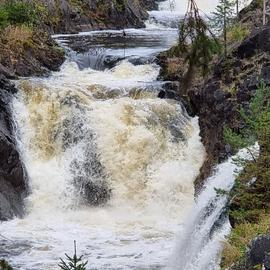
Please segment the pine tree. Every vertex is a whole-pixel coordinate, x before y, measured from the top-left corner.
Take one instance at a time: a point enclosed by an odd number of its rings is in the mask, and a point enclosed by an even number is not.
[[[224,54],[225,60],[227,57],[227,30],[230,25],[231,25],[233,17],[234,17],[234,5],[235,3],[230,0],[220,0],[219,3],[216,8],[215,12],[211,13],[214,15],[211,19],[213,28],[218,32],[222,32],[223,36]]]
[[[195,0],[189,0],[188,4],[188,8],[184,18],[180,24],[179,31],[178,54],[185,56],[185,60],[188,64],[188,69],[184,76],[183,80],[183,84],[181,88],[182,94],[186,94],[190,86],[196,70],[200,69],[204,78],[209,71],[209,64],[211,61],[214,54],[219,50],[219,45],[218,41],[213,34],[209,28],[207,22],[200,16],[198,7]]]
[[[66,258],[67,258],[67,262],[65,262],[61,257],[60,260],[61,261],[58,266],[63,270],[86,270],[86,266],[88,263],[88,261],[84,262],[83,261],[83,256],[77,257],[76,241],[74,241],[74,253],[73,257],[68,256],[70,255],[65,254]]]

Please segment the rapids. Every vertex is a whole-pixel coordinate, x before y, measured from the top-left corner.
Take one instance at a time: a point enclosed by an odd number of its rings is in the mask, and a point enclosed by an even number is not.
[[[17,86],[20,90],[13,103],[14,121],[17,127],[17,141],[29,175],[29,194],[26,200],[26,214],[24,218],[0,223],[0,256],[8,259],[15,269],[26,270],[45,270],[56,269],[60,257],[64,258],[64,253],[73,254],[73,240],[77,241],[79,253],[84,255],[89,262],[88,269],[163,269],[169,265],[171,269],[183,269],[177,260],[171,258],[174,249],[177,234],[183,230],[183,226],[190,211],[195,208],[193,183],[204,160],[205,151],[199,136],[198,119],[189,117],[180,102],[156,98],[164,83],[157,81],[159,68],[153,61],[155,54],[172,46],[177,38],[175,23],[184,12],[183,2],[178,0],[172,8],[171,1],[160,2],[160,11],[149,12],[150,18],[145,29],[127,29],[125,40],[122,31],[96,31],[74,35],[58,35],[53,37],[67,50],[68,58],[59,72],[55,72],[48,78],[32,78],[18,81]],[[168,261],[176,261],[173,265]]]

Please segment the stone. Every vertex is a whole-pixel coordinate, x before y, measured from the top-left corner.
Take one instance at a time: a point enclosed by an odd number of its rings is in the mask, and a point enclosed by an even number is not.
[[[10,103],[12,100],[12,96],[16,91],[15,87],[7,80],[3,74],[0,74],[0,158],[1,156],[0,163],[0,220],[7,220],[15,216],[23,216],[23,199],[27,192],[27,177],[25,169],[16,144],[13,127],[12,114],[10,108]]]
[[[268,254],[270,251],[270,235],[266,236],[260,236],[253,240],[250,246],[250,250],[247,257],[248,265],[252,267],[258,264],[263,264],[266,254]]]
[[[266,25],[259,29],[254,31],[254,33],[244,40],[234,53],[234,56],[241,58],[248,58],[256,54],[258,54],[258,52],[269,52],[270,50],[270,25],[266,24],[268,25]]]
[[[264,264],[265,270],[270,270],[270,253],[268,253],[265,255]]]

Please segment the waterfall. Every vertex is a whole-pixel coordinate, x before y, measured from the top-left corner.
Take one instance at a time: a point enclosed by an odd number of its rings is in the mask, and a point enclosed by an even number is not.
[[[230,227],[227,215],[228,195],[234,184],[235,178],[242,169],[242,167],[237,164],[236,160],[240,159],[244,160],[248,160],[252,159],[250,152],[250,149],[254,152],[258,152],[259,147],[256,143],[256,145],[249,149],[242,149],[238,154],[230,158],[225,162],[217,166],[214,175],[208,179],[198,197],[195,205],[191,211],[189,216],[186,221],[183,229],[177,240],[176,248],[168,268],[172,270],[216,270],[220,269],[219,265],[220,253],[222,249],[222,245],[226,237],[230,231]]]
[[[152,28],[158,27],[158,28],[162,27],[169,28],[178,28],[179,22],[184,16],[187,10],[188,0],[182,1],[184,0],[168,0],[159,2],[159,11],[150,11],[149,14],[150,17],[147,23],[147,27]],[[210,15],[210,13],[214,10],[218,3],[218,0],[197,0],[196,2],[200,11],[204,14]]]
[[[175,2],[174,11],[167,8],[169,1],[160,2],[160,11],[151,12],[146,29],[127,29],[124,41],[123,31],[111,30],[86,32],[75,35],[59,35],[53,37],[69,51],[68,58],[59,72],[54,72],[50,77],[22,79],[16,84],[19,90],[13,101],[14,122],[17,127],[16,137],[29,177],[29,194],[25,201],[26,213],[24,218],[1,223],[0,256],[6,257],[16,270],[45,270],[55,269],[59,260],[66,253],[73,255],[73,241],[77,240],[78,250],[89,262],[89,269],[115,270],[142,269],[164,269],[169,265],[173,270],[202,269],[196,267],[208,265],[210,259],[215,262],[220,245],[219,236],[224,236],[228,228],[223,212],[227,199],[216,194],[212,187],[230,189],[234,176],[234,166],[231,160],[219,167],[216,175],[210,178],[196,204],[194,200],[194,182],[206,155],[201,140],[198,119],[189,117],[180,101],[156,98],[164,83],[158,81],[159,67],[152,60],[157,53],[171,47],[177,39],[176,23],[181,15],[179,8],[180,1]],[[178,232],[182,232],[172,259],[170,256],[174,249],[174,241]],[[113,64],[105,65],[108,58],[114,56]],[[92,48],[103,48],[94,54]]]
[[[22,219],[17,219],[1,224],[1,233],[5,238],[1,243],[0,254],[4,254],[16,268],[28,270],[53,269],[64,252],[72,253],[72,241],[76,240],[81,251],[95,269],[151,269],[165,267],[173,246],[173,239],[194,203],[194,190],[193,183],[204,159],[204,150],[199,134],[198,119],[189,117],[181,104],[176,101],[157,98],[161,85],[156,80],[160,68],[155,64],[134,65],[127,60],[120,61],[114,68],[105,70],[81,69],[72,60],[68,60],[63,66],[60,72],[56,72],[48,78],[31,78],[18,82],[19,93],[13,101],[14,120],[17,124],[17,138],[29,177],[29,195],[26,199],[26,207],[27,215]]]

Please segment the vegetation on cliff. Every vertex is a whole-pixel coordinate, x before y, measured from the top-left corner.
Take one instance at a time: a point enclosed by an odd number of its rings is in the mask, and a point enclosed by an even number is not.
[[[227,269],[233,265],[241,265],[251,241],[258,235],[270,233],[270,212],[269,198],[270,174],[270,95],[269,64],[270,60],[268,47],[269,25],[262,26],[262,1],[254,0],[250,6],[239,12],[239,16],[233,20],[226,30],[226,39],[228,52],[226,57],[217,55],[209,62],[210,72],[204,79],[198,71],[194,75],[194,81],[190,86],[186,100],[191,112],[199,117],[202,138],[207,151],[207,157],[200,175],[195,184],[198,191],[214,164],[218,163],[241,148],[249,146],[257,141],[260,147],[260,154],[252,160],[244,164],[244,170],[237,179],[235,186],[231,194],[230,219],[233,228],[224,249],[222,267]],[[178,85],[176,91],[181,97],[182,93],[181,89],[188,66],[183,57],[178,53],[177,46],[160,55],[159,60],[162,66],[161,76],[166,79],[178,80]],[[243,265],[233,269],[250,269]]]
[[[0,2],[0,71],[1,73],[4,69],[7,76],[12,77],[16,75],[22,76],[41,75],[47,74],[51,70],[57,70],[64,60],[64,51],[58,47],[56,43],[51,38],[49,34],[40,27],[40,18],[42,18],[42,8],[36,4],[23,2],[14,0],[8,1],[4,0]]]
[[[244,169],[237,179],[231,194],[230,212],[229,212],[231,224],[233,227],[232,232],[225,247],[223,255],[223,260],[222,264],[225,269],[233,264],[242,260],[246,252],[247,245],[257,236],[261,234],[266,234],[270,232],[270,143],[270,88],[262,83],[257,90],[249,105],[246,113],[242,107],[241,114],[245,123],[244,128],[237,133],[226,130],[225,134],[226,142],[234,146],[235,151],[237,148],[248,147],[257,140],[260,147],[260,152],[258,158],[254,153],[253,160],[246,163]]]

